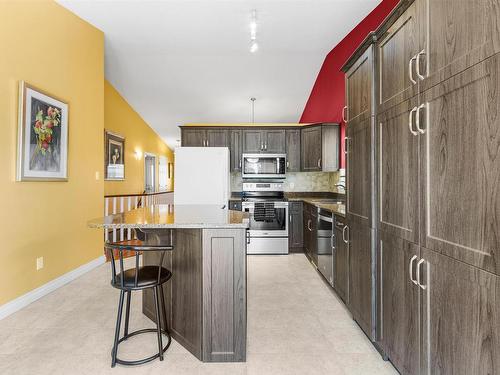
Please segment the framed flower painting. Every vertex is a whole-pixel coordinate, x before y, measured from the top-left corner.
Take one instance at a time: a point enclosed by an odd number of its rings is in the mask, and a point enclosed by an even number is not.
[[[17,181],[67,181],[68,177],[68,104],[49,95],[21,81],[20,86],[17,166],[16,177]]]

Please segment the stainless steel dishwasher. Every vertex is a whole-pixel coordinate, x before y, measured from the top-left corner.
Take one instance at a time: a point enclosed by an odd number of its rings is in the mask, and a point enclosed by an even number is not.
[[[326,210],[318,208],[317,231],[316,239],[317,243],[318,265],[318,269],[328,282],[329,284],[333,286],[334,280],[334,263],[335,241],[334,222],[332,213]]]

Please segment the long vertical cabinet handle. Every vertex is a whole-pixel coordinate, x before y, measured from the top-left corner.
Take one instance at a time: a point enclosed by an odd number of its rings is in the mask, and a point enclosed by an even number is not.
[[[412,57],[409,62],[409,68],[408,66],[409,71],[408,72],[410,81],[414,84],[415,84],[418,82],[414,79],[413,74],[413,64],[417,59],[417,55],[416,55]]]
[[[321,158],[319,158],[317,164],[318,168],[321,169]]]
[[[414,284],[418,286],[419,285],[417,280],[412,277],[413,275],[413,265],[415,261],[418,257],[417,255],[414,255],[411,259],[409,263],[409,275],[410,279]]]
[[[420,80],[424,80],[425,78],[425,76],[421,74],[420,65],[421,60],[420,57],[426,53],[425,49],[424,48],[416,57],[417,62],[416,65],[416,70],[417,76]]]
[[[422,109],[426,108],[427,104],[425,103],[419,106],[416,111],[416,125],[417,129],[420,134],[425,134],[425,129],[422,129],[420,126],[420,114]]]
[[[427,285],[422,284],[420,278],[421,274],[420,272],[421,266],[425,261],[425,259],[421,259],[417,264],[417,278],[418,286],[420,286],[424,291],[427,287]]]
[[[419,108],[415,107],[410,111],[409,116],[409,123],[408,121],[409,131],[410,131],[412,135],[417,136],[419,135],[419,132],[413,130],[413,113],[418,111],[418,109]]]
[[[345,124],[347,124],[348,120],[347,119],[347,111],[348,107],[346,106],[344,106],[342,110],[342,119]]]
[[[345,146],[343,147],[345,148],[344,152],[347,156],[348,152],[349,139],[350,138],[346,137],[344,139],[345,142],[344,143]]]

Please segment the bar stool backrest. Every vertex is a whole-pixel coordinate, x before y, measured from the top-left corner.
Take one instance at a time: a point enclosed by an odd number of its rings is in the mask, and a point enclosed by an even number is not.
[[[117,243],[106,242],[104,246],[109,255],[109,259],[111,259],[112,277],[112,283],[116,285],[117,277],[119,274],[124,275],[124,272],[129,270],[124,268],[124,253],[134,253],[135,261],[135,268],[128,268],[134,270],[134,284],[133,288],[138,288],[139,264],[139,256],[144,252],[156,252],[160,254],[159,261],[157,265],[158,269],[158,283],[160,283],[161,272],[165,253],[173,250],[173,245],[153,245],[145,244],[139,240],[127,240],[129,241],[115,242]],[[124,281],[124,276],[120,278],[120,287],[125,290]],[[118,260],[119,269],[117,271],[116,261]]]

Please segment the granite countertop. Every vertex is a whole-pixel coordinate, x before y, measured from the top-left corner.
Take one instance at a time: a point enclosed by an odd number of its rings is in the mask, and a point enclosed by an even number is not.
[[[249,223],[248,214],[243,212],[230,210],[217,205],[171,205],[163,204],[134,209],[124,213],[107,216],[89,221],[87,225],[91,228],[164,228],[168,229],[183,228],[199,229],[208,228],[226,228],[230,229],[241,228],[249,228]]]
[[[345,217],[345,204],[339,204],[335,203],[325,202],[325,200],[329,200],[336,201],[336,198],[326,198],[322,196],[318,197],[312,196],[305,196],[295,195],[297,196],[288,197],[288,201],[301,201],[312,205],[316,207],[330,211],[331,213]]]

